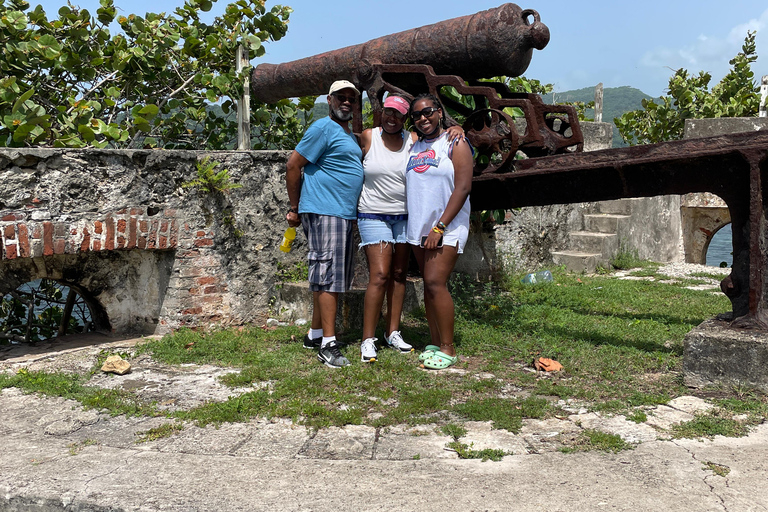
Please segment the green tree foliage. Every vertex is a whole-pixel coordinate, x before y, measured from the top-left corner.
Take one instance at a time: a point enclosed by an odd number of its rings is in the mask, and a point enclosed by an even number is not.
[[[7,340],[19,342],[33,342],[51,338],[56,336],[64,319],[64,286],[49,279],[44,279],[34,286],[26,286],[0,298],[0,346]],[[67,288],[69,294],[75,294],[75,299],[74,309],[78,312],[67,319],[65,333],[77,333],[91,328],[90,321],[90,313],[82,299],[72,290]]]
[[[642,101],[642,109],[628,112],[613,120],[623,139],[631,144],[643,144],[682,139],[685,119],[727,117],[746,117],[758,115],[760,98],[759,89],[750,66],[757,59],[755,43],[755,32],[748,32],[740,53],[730,60],[731,70],[718,84],[709,89],[710,74],[702,71],[696,76],[689,76],[688,71],[682,68],[676,71],[669,81],[668,89],[669,95],[660,98],[658,103],[652,99]]]
[[[264,55],[264,41],[278,40],[285,35],[291,8],[278,5],[267,10],[264,0],[238,0],[226,6],[224,13],[207,24],[200,19],[200,13],[209,11],[216,0],[188,0],[172,13],[120,16],[112,0],[101,0],[96,14],[69,4],[58,9],[58,18],[50,18],[40,5],[31,10],[27,0],[0,0],[0,146],[106,147],[119,148],[155,147],[202,149],[225,149],[233,146],[237,130],[232,99],[240,96],[247,67],[239,77],[235,70],[236,47],[242,44],[251,59]],[[256,141],[255,145],[274,145],[281,125],[295,130],[294,116],[301,105],[288,102],[279,106],[251,105],[253,124],[276,124],[265,141]],[[108,26],[116,20],[121,33],[111,34]]]

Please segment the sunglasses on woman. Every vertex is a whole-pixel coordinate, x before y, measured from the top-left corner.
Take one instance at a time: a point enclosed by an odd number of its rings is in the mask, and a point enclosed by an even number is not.
[[[423,108],[421,111],[415,111],[410,114],[411,119],[415,122],[419,120],[423,116],[428,118],[429,117],[439,110],[439,108],[433,107]]]
[[[400,120],[404,119],[405,115],[394,108],[388,107],[387,107],[383,109],[383,113],[387,115],[392,116]]]

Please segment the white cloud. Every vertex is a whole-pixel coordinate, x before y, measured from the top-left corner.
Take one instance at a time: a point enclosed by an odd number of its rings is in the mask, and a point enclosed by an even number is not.
[[[731,30],[728,36],[729,41],[737,44],[741,44],[748,31],[756,31],[759,33],[763,31],[768,25],[768,9],[761,14],[760,18],[754,19],[754,18],[743,24],[738,25]]]
[[[740,51],[745,37],[748,31],[757,31],[756,42],[758,56],[763,56],[753,66],[753,70],[757,76],[768,74],[768,66],[760,65],[768,60],[768,9],[759,16],[734,27],[723,37],[701,34],[689,44],[679,48],[659,47],[645,53],[639,61],[639,67],[647,69],[648,79],[663,80],[665,86],[672,70],[683,68],[688,70],[690,74],[696,74],[700,71],[706,71],[712,74],[711,84],[717,83],[728,71],[729,66],[728,62]]]

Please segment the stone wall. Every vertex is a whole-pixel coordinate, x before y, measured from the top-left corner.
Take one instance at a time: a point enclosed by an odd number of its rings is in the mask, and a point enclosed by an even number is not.
[[[98,327],[116,332],[161,333],[184,325],[237,324],[263,319],[275,297],[279,264],[289,268],[304,257],[302,237],[297,240],[295,251],[287,255],[279,251],[287,199],[284,183],[286,152],[218,152],[212,155],[242,187],[225,194],[205,194],[181,185],[196,176],[196,164],[206,156],[204,152],[166,151],[11,149],[0,151],[0,293],[4,294],[26,282],[47,276],[77,290],[92,307]]]
[[[601,202],[580,203],[527,207],[509,211],[503,224],[482,230],[473,228],[465,253],[468,257],[460,257],[455,269],[483,279],[492,278],[502,272],[527,272],[554,265],[552,252],[568,250],[571,233],[586,230],[583,214],[601,213]],[[679,196],[661,196],[649,198],[631,199],[631,219],[627,226],[619,235],[621,249],[636,252],[640,258],[663,262],[681,261],[683,254],[679,212],[680,202]],[[582,122],[581,125],[585,140],[584,151],[597,151],[612,148],[613,125],[609,123]]]

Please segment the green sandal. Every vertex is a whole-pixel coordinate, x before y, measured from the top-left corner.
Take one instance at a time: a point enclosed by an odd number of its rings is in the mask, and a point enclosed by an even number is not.
[[[457,363],[459,359],[458,355],[454,356],[450,356],[440,351],[435,351],[432,356],[423,361],[423,367],[431,369],[440,370],[445,369]]]
[[[424,349],[423,353],[419,355],[419,361],[422,362],[429,358],[431,358],[434,354],[440,350],[440,347],[433,345],[427,345]]]

